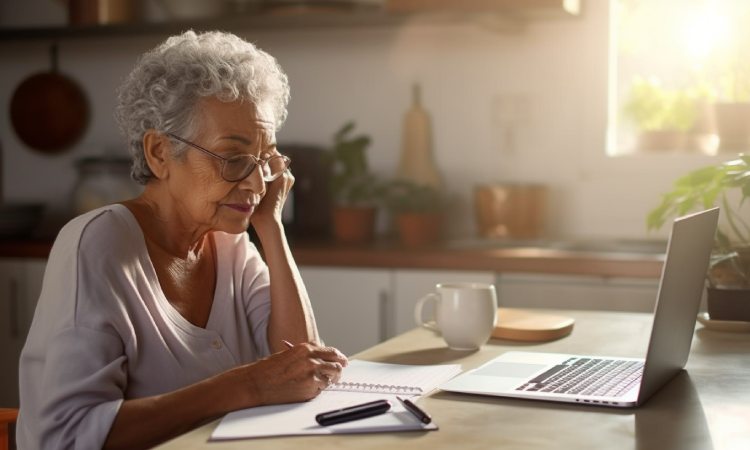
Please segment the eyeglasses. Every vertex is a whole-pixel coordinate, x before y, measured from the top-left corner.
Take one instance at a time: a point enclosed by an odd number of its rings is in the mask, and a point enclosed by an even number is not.
[[[166,133],[166,135],[222,161],[221,175],[223,179],[229,182],[237,182],[242,180],[249,176],[257,166],[261,166],[263,180],[270,183],[280,177],[291,163],[291,159],[283,155],[275,155],[267,159],[261,159],[249,154],[238,155],[227,158],[222,157],[195,144],[181,138],[171,133]]]

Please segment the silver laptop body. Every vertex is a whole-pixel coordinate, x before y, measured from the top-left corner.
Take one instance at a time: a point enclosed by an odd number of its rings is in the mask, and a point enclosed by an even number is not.
[[[619,407],[631,407],[640,405],[684,368],[687,361],[703,290],[720,209],[713,209],[675,219],[671,231],[657,297],[651,334],[646,359],[525,352],[508,352],[439,386],[442,390],[454,392]],[[595,373],[597,378],[582,384],[577,381],[581,376]]]

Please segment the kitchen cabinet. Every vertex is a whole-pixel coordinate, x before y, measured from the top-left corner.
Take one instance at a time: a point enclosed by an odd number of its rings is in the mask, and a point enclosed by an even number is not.
[[[388,338],[390,334],[388,328],[389,318],[392,314],[392,301],[391,275],[390,270],[346,268],[301,267],[300,271],[313,307],[320,336],[326,344],[337,348],[348,356],[370,347]]]
[[[46,264],[46,259],[27,258],[20,259],[4,258],[0,260],[0,407],[18,407],[18,366],[20,355],[28,333],[41,290]]]
[[[498,291],[498,304],[503,307],[594,310],[648,312],[653,311],[658,291],[659,279],[590,276],[578,275],[559,275],[498,273],[495,284]]]

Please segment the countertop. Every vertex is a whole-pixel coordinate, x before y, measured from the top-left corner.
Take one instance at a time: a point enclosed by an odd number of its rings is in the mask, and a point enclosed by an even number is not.
[[[316,266],[376,268],[433,269],[556,274],[591,275],[610,277],[660,278],[665,255],[661,253],[609,249],[593,247],[573,249],[557,246],[537,245],[532,242],[511,243],[501,247],[476,245],[457,245],[451,242],[425,247],[406,247],[393,240],[383,240],[361,245],[347,245],[324,239],[313,241],[292,241],[291,246],[295,260],[299,265]],[[22,240],[0,241],[0,258],[48,258],[52,241]]]

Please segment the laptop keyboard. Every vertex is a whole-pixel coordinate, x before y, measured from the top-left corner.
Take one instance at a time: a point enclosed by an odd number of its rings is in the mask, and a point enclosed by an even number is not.
[[[640,361],[634,361],[587,358],[573,358],[560,365],[556,366],[516,389],[520,391],[534,391],[573,395],[616,397],[622,396],[641,381],[644,363]]]

